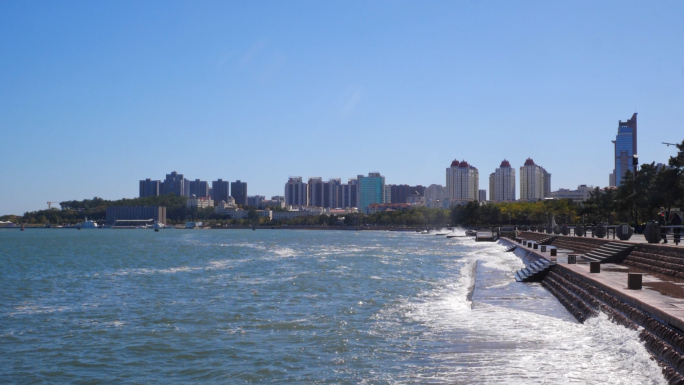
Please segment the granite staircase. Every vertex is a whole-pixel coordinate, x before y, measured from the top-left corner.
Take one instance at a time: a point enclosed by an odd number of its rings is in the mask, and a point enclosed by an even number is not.
[[[630,252],[635,246],[620,242],[608,242],[593,250],[583,254],[583,258],[591,261],[605,263],[611,263],[622,262],[623,259],[628,256]]]
[[[554,262],[551,262],[545,259],[538,259],[519,271],[515,273],[515,278],[517,282],[541,282],[555,264]]]

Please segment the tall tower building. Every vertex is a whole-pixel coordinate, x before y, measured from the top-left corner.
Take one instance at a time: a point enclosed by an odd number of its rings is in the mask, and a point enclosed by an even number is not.
[[[441,201],[445,199],[447,195],[446,190],[443,185],[432,184],[425,189],[424,195],[426,202],[435,201],[440,200]]]
[[[355,178],[349,178],[347,184],[342,186],[342,207],[346,208],[357,207],[358,180]]]
[[[189,197],[189,185],[188,180],[184,178],[183,174],[179,174],[174,170],[171,174],[166,174],[166,178],[163,184],[163,195],[173,193],[178,196],[182,196]]]
[[[324,192],[324,201],[325,207],[334,208],[342,208],[342,186],[340,178],[332,178],[324,184],[325,189]]]
[[[376,172],[370,172],[366,178],[362,174],[357,177],[358,183],[358,187],[357,197],[359,210],[362,210],[367,213],[368,211],[368,206],[374,203],[385,203],[385,178]]]
[[[308,205],[316,207],[324,207],[324,196],[325,186],[323,181],[321,177],[310,177],[307,184],[308,196],[309,200]]]
[[[308,204],[307,184],[303,182],[302,177],[289,177],[288,181],[285,186],[285,204],[295,206],[307,206]]]
[[[212,191],[211,196],[214,201],[218,203],[222,201],[228,202],[228,196],[230,196],[229,191],[229,181],[223,181],[221,178],[216,181],[212,181]]]
[[[468,164],[465,160],[460,162],[454,160],[449,168],[446,169],[446,183],[447,197],[451,203],[464,203],[470,201],[475,201],[479,199],[479,173],[477,168]]]
[[[239,180],[231,183],[231,196],[235,199],[235,203],[239,205],[246,206],[248,203],[247,187],[247,183]]]
[[[610,178],[611,186],[620,186],[627,171],[631,171],[632,175],[635,171],[633,163],[633,156],[637,154],[637,113],[634,113],[632,117],[625,122],[619,121],[616,140],[612,141],[614,145],[614,156],[615,160],[613,173]]]
[[[162,185],[161,181],[157,180],[151,180],[149,177],[145,180],[140,180],[139,185],[139,197],[144,197],[159,196],[162,191]]]
[[[189,181],[189,194],[190,196],[194,195],[199,198],[201,197],[205,197],[209,196],[209,187],[208,182],[197,179],[194,181]]]
[[[507,160],[504,160],[499,167],[490,176],[490,200],[497,202],[512,202],[516,200],[516,195],[515,191],[516,187],[516,176],[515,171]]]
[[[542,199],[551,195],[551,174],[546,171],[543,167],[536,165],[532,159],[528,158],[522,167],[520,167],[520,199],[524,201],[537,201]]]

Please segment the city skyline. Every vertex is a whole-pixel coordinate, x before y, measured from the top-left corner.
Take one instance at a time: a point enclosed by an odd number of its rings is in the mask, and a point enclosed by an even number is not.
[[[607,186],[614,164],[615,123],[639,112],[638,163],[665,163],[676,151],[661,142],[679,143],[682,138],[679,113],[684,100],[684,29],[677,17],[684,12],[681,2],[589,2],[535,4],[498,1],[479,3],[311,3],[265,4],[144,2],[133,4],[106,4],[76,1],[65,4],[39,2],[7,2],[0,4],[0,62],[0,153],[4,154],[0,174],[6,182],[0,190],[0,216],[46,209],[47,203],[100,197],[111,200],[138,196],[138,181],[179,169],[193,181],[246,180],[252,195],[283,195],[283,185],[289,175],[350,177],[378,170],[389,184],[444,185],[444,170],[455,157],[467,160],[481,171],[479,188],[488,190],[487,178],[505,158],[517,169],[530,157],[553,173],[553,189],[574,189],[580,185]]]

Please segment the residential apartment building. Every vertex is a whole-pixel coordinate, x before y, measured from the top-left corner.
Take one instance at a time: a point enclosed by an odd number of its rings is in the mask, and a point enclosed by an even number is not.
[[[331,208],[339,208],[343,207],[342,202],[342,186],[340,178],[331,178],[324,186],[324,207]]]
[[[297,206],[308,206],[308,197],[307,184],[302,182],[302,177],[289,177],[288,181],[285,185],[285,201],[286,205]]]
[[[425,187],[420,185],[416,186],[405,185],[387,185],[385,189],[390,191],[390,199],[388,203],[407,203],[411,201],[413,195],[417,193],[420,197],[424,196],[425,191]]]
[[[248,196],[248,205],[254,207],[262,209],[265,208],[265,196],[255,195],[257,196]]]
[[[511,167],[510,162],[506,160],[504,160],[494,173],[490,174],[490,200],[494,202],[512,202],[516,200],[516,176],[515,169]]]
[[[446,170],[446,183],[447,197],[452,204],[464,203],[470,201],[476,201],[479,197],[479,173],[476,167],[470,165],[464,160],[460,162],[454,160]]]
[[[162,182],[159,180],[152,180],[148,177],[147,179],[139,181],[139,197],[143,198],[144,197],[148,197],[159,196],[162,192]]]
[[[178,196],[190,197],[189,188],[189,184],[188,180],[184,178],[183,174],[178,174],[175,170],[169,174],[166,174],[166,178],[163,183],[163,194],[165,195],[173,193]]]
[[[325,188],[324,183],[321,177],[310,177],[308,180],[307,185],[308,205],[316,207],[324,207],[324,194]]]
[[[197,197],[209,197],[209,186],[208,182],[197,179],[196,180],[188,182],[189,186],[189,196],[195,195]]]
[[[211,195],[212,199],[217,202],[223,201],[227,201],[228,197],[230,196],[229,191],[229,181],[224,181],[221,179],[212,182]]]
[[[520,199],[524,201],[537,201],[551,196],[551,174],[546,171],[543,167],[536,165],[532,159],[528,158],[520,169]]]
[[[248,199],[247,190],[247,182],[236,181],[231,183],[231,195],[235,200],[238,205],[246,206],[248,204],[247,197]]]
[[[436,184],[432,184],[426,188],[424,194],[425,199],[426,203],[433,201],[442,201],[446,199],[447,195],[445,187],[441,185]]]
[[[357,197],[358,191],[358,180],[354,178],[349,178],[348,183],[342,186],[342,203],[341,207],[346,208],[358,207]]]

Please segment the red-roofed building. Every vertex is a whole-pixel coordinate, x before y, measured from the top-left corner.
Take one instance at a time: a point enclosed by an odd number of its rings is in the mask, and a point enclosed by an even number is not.
[[[547,172],[544,168],[538,165],[530,158],[528,158],[520,169],[520,199],[524,201],[537,201],[551,196],[551,174]]]
[[[490,178],[489,182],[490,188],[490,200],[494,202],[511,202],[516,200],[516,180],[515,169],[512,168],[508,160],[504,159],[501,163],[500,167],[496,169],[494,173],[490,174]]]
[[[463,203],[470,201],[477,201],[479,198],[479,174],[477,168],[468,164],[464,159],[460,162],[454,160],[449,168],[446,169],[446,183],[447,197],[452,204]]]

